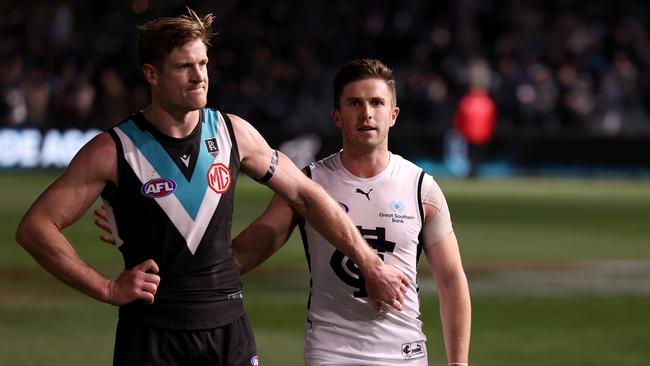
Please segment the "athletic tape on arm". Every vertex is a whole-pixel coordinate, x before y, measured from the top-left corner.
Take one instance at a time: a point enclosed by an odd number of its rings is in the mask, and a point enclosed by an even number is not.
[[[274,174],[278,164],[278,155],[277,150],[273,150],[272,158],[271,159],[271,163],[266,174],[262,177],[260,179],[256,179],[257,181],[261,183],[265,183],[269,181]]]
[[[433,217],[429,217],[426,221],[423,229],[424,243],[424,247],[435,243],[446,237],[453,229],[449,209],[446,200],[442,191],[438,185],[428,173],[424,179],[422,189],[422,200],[423,204],[427,204],[435,207],[437,212]]]

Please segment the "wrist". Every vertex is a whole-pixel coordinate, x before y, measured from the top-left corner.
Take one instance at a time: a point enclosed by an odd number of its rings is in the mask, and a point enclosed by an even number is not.
[[[377,275],[376,274],[383,262],[381,260],[374,252],[370,252],[369,254],[359,259],[359,261],[355,263],[358,267],[364,277],[367,278]]]
[[[114,282],[109,279],[108,279],[104,288],[103,302],[113,305],[115,305],[113,301]]]

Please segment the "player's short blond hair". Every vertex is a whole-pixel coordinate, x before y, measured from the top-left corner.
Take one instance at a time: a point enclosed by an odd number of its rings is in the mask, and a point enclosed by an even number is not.
[[[382,62],[376,59],[363,58],[351,61],[345,64],[337,73],[334,79],[334,105],[335,109],[340,109],[340,98],[344,87],[350,82],[374,78],[380,79],[385,81],[391,91],[393,98],[392,105],[396,106],[396,88],[392,70]]]
[[[194,40],[199,39],[208,47],[211,40],[215,35],[211,28],[214,18],[213,14],[208,14],[200,18],[193,10],[188,7],[187,9],[188,13],[177,17],[159,18],[148,22],[138,27],[137,54],[138,65],[140,68],[145,64],[151,64],[158,68],[161,68],[164,60],[174,49]]]

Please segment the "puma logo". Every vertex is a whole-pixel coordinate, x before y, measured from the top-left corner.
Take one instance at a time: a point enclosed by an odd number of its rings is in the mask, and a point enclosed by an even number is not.
[[[374,189],[370,189],[367,193],[358,188],[357,188],[355,192],[355,193],[359,193],[365,196],[368,200],[368,201],[370,200],[369,196],[370,192]]]

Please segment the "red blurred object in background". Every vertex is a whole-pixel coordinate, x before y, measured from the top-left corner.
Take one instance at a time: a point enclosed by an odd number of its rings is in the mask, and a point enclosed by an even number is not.
[[[479,89],[471,89],[459,102],[457,110],[454,119],[454,127],[470,144],[481,145],[490,141],[494,132],[496,121],[496,108],[494,103],[485,90]]]

